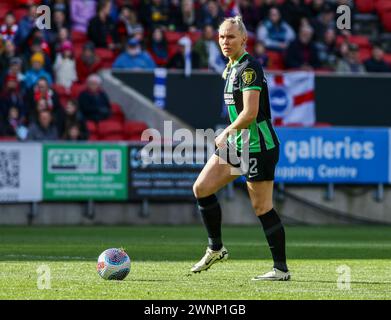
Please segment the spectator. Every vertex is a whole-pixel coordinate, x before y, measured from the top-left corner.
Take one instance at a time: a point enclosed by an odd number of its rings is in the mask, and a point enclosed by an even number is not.
[[[373,47],[372,52],[372,56],[364,62],[365,67],[367,72],[391,72],[391,66],[386,63],[384,59],[384,51],[381,45],[376,43]]]
[[[193,32],[197,30],[196,27],[197,25],[195,8],[194,7],[194,0],[182,0],[179,4],[178,2],[177,10],[170,9],[170,28],[178,32]]]
[[[78,123],[73,123],[66,127],[65,133],[63,137],[65,140],[72,141],[81,141],[86,140],[85,135],[84,137],[81,131],[80,126]]]
[[[163,32],[161,28],[156,28],[152,33],[150,52],[153,58],[153,59],[157,65],[162,66],[166,65],[168,60],[168,53],[167,42]]]
[[[160,0],[153,0],[149,1],[144,1],[140,9],[140,17],[142,17],[142,21],[145,28],[155,28],[161,26],[168,27],[169,16],[168,7],[166,1]]]
[[[24,89],[24,84],[25,76],[22,71],[22,63],[23,65],[22,59],[18,57],[15,57],[10,60],[10,63],[7,75],[14,75],[17,79],[20,85],[21,89]]]
[[[300,23],[302,18],[306,18],[310,17],[310,15],[308,7],[305,3],[304,0],[287,0],[282,4],[281,9],[281,13],[282,19],[288,23],[293,29],[296,33],[299,31],[300,27]]]
[[[223,72],[225,68],[225,64],[223,59],[221,55],[221,52],[215,37],[215,31],[212,25],[205,25],[203,29],[203,33],[202,38],[197,41],[194,46],[193,51],[198,55],[199,59],[199,67],[213,70],[219,73]]]
[[[306,70],[311,70],[315,68],[319,68],[320,64],[317,49],[312,39],[313,35],[313,29],[308,26],[304,26],[300,28],[298,38],[291,43],[288,48],[286,52],[285,60],[285,64],[287,68],[292,68]]]
[[[111,114],[111,108],[108,96],[101,88],[101,83],[102,81],[98,75],[93,74],[88,77],[87,82],[87,90],[82,91],[78,99],[79,108],[83,115],[85,120],[100,121],[109,118]]]
[[[180,69],[185,69],[185,65],[186,63],[185,59],[186,49],[187,46],[191,47],[191,43],[190,39],[186,37],[182,37],[178,42],[179,48],[178,52],[170,59],[167,65],[167,68]],[[192,69],[198,69],[200,66],[199,57],[197,53],[192,50],[190,50],[191,63]]]
[[[224,13],[222,9],[216,1],[212,0],[208,0],[205,4],[203,4],[200,10],[200,15],[198,21],[198,29],[202,29],[205,25],[212,25],[215,30],[217,30],[222,22],[224,18]]]
[[[258,40],[255,44],[254,47],[254,52],[253,56],[262,66],[262,67],[266,68],[268,65],[269,58],[266,52],[266,50],[265,46],[263,42]]]
[[[326,68],[333,70],[337,62],[337,56],[338,56],[336,44],[336,34],[334,29],[329,29],[324,33],[324,37],[323,41],[318,41],[316,44],[319,56],[320,64],[321,62],[321,67]]]
[[[292,28],[285,22],[281,19],[281,15],[279,9],[274,7],[269,10],[269,18],[262,24],[258,27],[257,32],[257,39],[263,41],[267,49],[277,51],[284,51],[288,47],[289,43],[295,39],[295,34]]]
[[[58,53],[53,67],[56,81],[56,83],[63,86],[68,89],[72,86],[72,85],[77,79],[76,66],[72,51],[73,49],[71,41],[65,41],[62,45],[60,54]]]
[[[334,8],[330,5],[326,3],[323,7],[323,11],[319,13],[317,17],[312,20],[312,23],[315,29],[315,38],[317,41],[321,41],[324,37],[326,31],[330,29],[335,29],[336,22],[335,21],[335,16],[336,12]]]
[[[57,40],[59,31],[63,28],[69,30],[69,26],[67,23],[66,19],[66,15],[64,11],[59,9],[57,9],[53,12],[53,16],[52,21],[53,21],[51,29],[49,31],[49,43],[53,46]]]
[[[89,21],[88,28],[88,38],[94,43],[97,48],[105,48],[114,49],[118,47],[118,39],[115,28],[115,24],[109,16],[111,8],[111,2],[108,0],[100,0],[98,7],[98,12],[96,16]]]
[[[39,112],[37,121],[33,121],[29,126],[28,131],[27,140],[32,141],[51,141],[58,140],[59,138],[58,132],[56,127],[53,121],[53,116],[49,110],[43,110]]]
[[[122,69],[137,69],[150,70],[155,68],[155,63],[150,55],[146,51],[142,50],[140,43],[137,39],[133,38],[129,39],[126,50],[121,54],[116,59],[113,64],[113,68]]]
[[[16,33],[14,38],[16,45],[23,47],[30,34],[35,27],[35,21],[37,17],[37,6],[34,4],[28,6],[28,14],[21,19],[18,25],[18,29]]]
[[[40,100],[46,100],[46,108],[53,112],[57,120],[62,117],[62,107],[60,103],[59,98],[57,94],[54,90],[49,87],[49,84],[46,78],[39,78],[36,84],[32,89],[27,92],[26,97],[27,104],[30,111],[30,114],[35,112],[37,106]]]
[[[20,114],[18,108],[14,107],[11,107],[8,112],[7,116],[2,122],[0,121],[0,135],[8,136],[12,137],[16,137],[20,140],[25,140],[27,136],[27,129],[25,125],[25,120]],[[1,119],[2,116],[0,116],[0,120]]]
[[[26,52],[24,56],[25,64],[28,65],[28,62],[31,61],[31,58],[34,54],[39,53],[43,55],[44,59],[44,68],[47,73],[51,74],[52,70],[52,63],[50,55],[50,51],[46,51],[45,53],[44,48],[46,48],[47,43],[43,42],[41,38],[38,37],[33,39],[29,50],[27,51]]]
[[[9,113],[10,108],[17,108],[18,114],[21,118],[25,119],[27,115],[27,110],[20,87],[17,76],[12,74],[8,74],[5,80],[5,84],[0,100],[0,109],[3,116],[6,117]]]
[[[92,42],[88,42],[83,46],[83,50],[81,56],[77,59],[76,63],[77,75],[80,82],[84,83],[87,78],[90,74],[96,73],[96,72],[103,67],[103,63],[99,56],[96,55],[95,51],[95,47]]]
[[[50,6],[53,13],[53,17],[54,23],[56,23],[55,20],[56,20],[55,13],[58,12],[62,12],[64,15],[65,20],[65,24],[68,28],[70,24],[70,14],[69,1],[67,0],[52,0]]]
[[[4,44],[4,50],[0,56],[0,68],[1,76],[4,77],[7,72],[10,65],[11,60],[16,57],[16,48],[14,44],[11,40],[6,40]]]
[[[359,49],[357,45],[355,44],[351,44],[349,45],[348,46],[348,51],[345,57],[339,60],[338,65],[337,63],[336,71],[340,73],[365,73],[365,68],[363,64],[359,61],[358,51]]]
[[[242,17],[245,22],[247,29],[248,32],[255,33],[257,25],[258,25],[259,21],[261,21],[261,13],[259,8],[257,8],[257,4],[251,2],[253,2],[254,1],[246,0],[240,0],[239,3],[239,8]]]
[[[9,40],[13,42],[18,29],[18,25],[16,24],[16,20],[14,15],[11,11],[6,14],[4,19],[4,23],[0,28],[0,32],[4,41],[5,41]]]
[[[83,33],[87,33],[88,23],[94,16],[96,11],[96,0],[70,0],[70,8],[71,14],[72,30],[77,31]]]
[[[121,8],[119,19],[117,23],[116,29],[117,35],[118,33],[119,40],[123,48],[125,47],[128,39],[139,35],[140,33],[143,34],[143,26],[138,22],[136,13],[128,7],[126,6]],[[139,39],[140,41],[143,39]]]
[[[53,49],[53,53],[56,53],[62,50],[61,49],[62,44],[66,41],[71,41],[69,31],[67,28],[63,27],[61,28],[60,28],[56,36],[55,41],[52,45],[53,45],[54,51]],[[54,56],[53,58],[55,58]]]
[[[64,109],[64,115],[60,122],[58,122],[58,131],[62,137],[66,135],[68,128],[75,124],[78,126],[79,135],[81,140],[86,140],[88,137],[88,131],[87,126],[82,114],[78,108],[77,101],[73,100],[69,100],[66,105]]]
[[[31,69],[27,70],[25,77],[25,84],[27,88],[27,89],[31,88],[35,85],[39,78],[45,78],[50,85],[52,84],[52,78],[50,74],[45,71],[43,67],[44,65],[44,57],[42,53],[36,53],[34,54],[33,54],[30,61],[31,61]]]

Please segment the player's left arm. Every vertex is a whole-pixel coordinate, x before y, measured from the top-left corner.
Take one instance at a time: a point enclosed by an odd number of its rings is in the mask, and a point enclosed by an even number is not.
[[[244,69],[244,70],[240,76],[240,88],[243,94],[243,110],[239,114],[235,121],[230,124],[216,139],[216,145],[219,147],[224,147],[225,142],[229,135],[235,135],[237,131],[243,129],[247,129],[250,125],[256,118],[258,113],[259,107],[260,92],[262,89],[263,73],[261,69],[256,65],[250,65],[249,67]]]

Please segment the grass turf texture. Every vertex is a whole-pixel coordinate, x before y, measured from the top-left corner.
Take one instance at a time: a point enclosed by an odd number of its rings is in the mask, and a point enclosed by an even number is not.
[[[391,228],[381,227],[286,227],[288,261],[293,280],[286,282],[254,282],[250,280],[253,276],[270,270],[272,261],[261,227],[223,227],[225,244],[229,251],[230,257],[227,262],[214,264],[208,271],[197,274],[190,273],[189,268],[204,254],[206,243],[204,230],[199,226],[153,227],[132,227],[0,227],[0,299],[391,299]],[[96,274],[96,261],[99,254],[109,247],[124,247],[132,260],[131,271],[125,281],[105,281]],[[42,264],[49,265],[51,272],[51,290],[37,290],[37,268]],[[339,276],[337,269],[341,264],[351,267],[351,290],[338,290],[337,281]]]

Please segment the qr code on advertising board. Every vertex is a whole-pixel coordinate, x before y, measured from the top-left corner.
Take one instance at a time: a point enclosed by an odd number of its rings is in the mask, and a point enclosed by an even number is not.
[[[20,184],[20,155],[19,151],[13,150],[8,151],[0,150],[0,188],[19,188]]]
[[[103,150],[102,153],[102,173],[113,174],[117,174],[121,172],[121,151],[119,150]]]

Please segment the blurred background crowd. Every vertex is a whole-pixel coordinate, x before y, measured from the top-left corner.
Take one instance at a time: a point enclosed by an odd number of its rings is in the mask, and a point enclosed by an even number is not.
[[[151,70],[157,67],[165,67],[169,69],[183,69],[185,65],[185,55],[190,52],[192,68],[221,73],[227,63],[218,46],[217,28],[225,17],[241,14],[249,32],[247,50],[257,58],[267,70],[313,70],[317,72],[342,72],[346,73],[391,72],[390,36],[391,28],[391,0],[330,1],[322,0],[115,0],[55,0],[49,1],[27,0],[2,0],[0,4],[0,136],[21,140],[100,140],[94,133],[100,126],[102,130],[113,119],[124,121],[124,116],[119,106],[111,102],[102,87],[102,79],[96,74],[103,68]],[[42,4],[51,7],[51,29],[41,30],[36,27],[37,7]],[[346,5],[351,8],[352,28],[340,30],[336,27],[338,5]],[[138,139],[138,134],[128,133],[138,124],[132,123],[126,130],[111,138],[126,139]],[[144,129],[139,123],[138,130]]]

